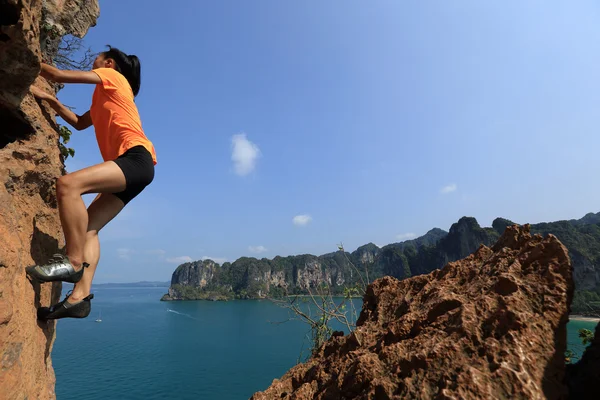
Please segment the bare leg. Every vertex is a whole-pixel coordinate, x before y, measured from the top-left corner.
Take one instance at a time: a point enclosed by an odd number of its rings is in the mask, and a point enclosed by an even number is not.
[[[88,222],[84,252],[84,258],[85,262],[89,263],[89,267],[84,270],[84,274],[81,280],[76,284],[70,297],[71,302],[76,302],[84,298],[90,294],[92,282],[100,256],[100,245],[98,236],[98,232],[120,212],[124,208],[124,204],[120,199],[113,195],[108,193],[103,193],[98,195],[89,207],[87,211],[87,218]]]
[[[116,163],[109,161],[62,176],[57,183],[57,195],[60,218],[66,241],[66,253],[76,270],[80,269],[83,261],[92,263],[84,259],[85,244],[87,240],[88,214],[81,195],[88,193],[115,193],[124,190],[126,186],[126,182],[123,172]],[[118,198],[111,196],[121,203],[121,209],[124,205]],[[120,210],[119,209],[109,220],[113,218]],[[95,202],[100,200],[96,198]]]

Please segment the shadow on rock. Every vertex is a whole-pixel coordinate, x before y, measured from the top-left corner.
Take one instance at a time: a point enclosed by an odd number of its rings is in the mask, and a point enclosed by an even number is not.
[[[61,252],[57,239],[43,232],[37,227],[35,217],[33,223],[33,233],[30,246],[30,253],[35,265],[41,265],[45,263],[55,254]],[[38,282],[30,280],[35,293],[35,306],[37,310],[42,306],[48,306],[59,301],[62,289],[61,282],[46,283],[42,284]],[[54,321],[38,321],[38,325],[43,332],[46,338],[45,359],[49,360],[51,346],[53,341],[56,324]],[[50,304],[41,305],[41,285],[52,285],[50,300]]]
[[[597,324],[595,332],[595,336],[592,342],[586,349],[579,362],[572,365],[567,365],[566,376],[565,382],[569,389],[569,394],[571,399],[600,399],[600,324]]]
[[[33,233],[30,246],[30,254],[36,265],[40,265],[45,263],[55,254],[59,253],[61,250],[59,247],[57,239],[45,233],[38,229],[35,218],[33,219]]]
[[[556,331],[552,339],[554,343],[554,352],[551,358],[548,362],[544,371],[544,375],[542,381],[542,390],[546,399],[552,399],[556,400],[569,398],[567,393],[568,389],[564,383],[565,372],[565,353],[567,349],[567,330],[566,326],[569,318],[569,314],[565,313],[562,318]],[[569,298],[572,299],[572,293]]]

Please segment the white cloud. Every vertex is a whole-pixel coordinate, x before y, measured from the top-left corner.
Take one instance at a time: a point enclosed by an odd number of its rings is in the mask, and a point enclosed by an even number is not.
[[[117,250],[118,258],[126,260],[130,260],[132,254],[136,253],[135,252],[133,249],[125,248],[118,248]]]
[[[404,233],[396,236],[397,239],[400,240],[405,240],[410,239],[416,237],[416,234],[414,233]]]
[[[223,263],[227,262],[227,259],[222,257],[213,257],[205,256],[200,259],[205,260],[211,260],[218,264],[222,265]]]
[[[254,253],[259,254],[267,251],[267,247],[266,249],[265,247],[261,245],[259,246],[248,246],[248,250],[252,253]]]
[[[258,146],[247,139],[245,133],[233,135],[232,140],[232,153],[231,158],[233,162],[235,173],[240,176],[245,176],[252,172],[255,168],[257,159],[262,155]]]
[[[453,183],[443,187],[440,189],[440,193],[445,194],[447,194],[453,192],[457,190],[457,185]]]
[[[166,261],[170,263],[174,263],[179,264],[188,262],[192,262],[192,258],[188,256],[177,256],[179,257],[175,257],[167,258]]]
[[[311,222],[312,221],[312,217],[311,216],[307,214],[302,214],[304,215],[298,215],[294,217],[293,216],[293,221],[294,225],[300,226],[304,226]]]

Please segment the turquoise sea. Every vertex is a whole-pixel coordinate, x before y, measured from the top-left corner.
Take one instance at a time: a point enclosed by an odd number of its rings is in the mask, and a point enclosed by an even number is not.
[[[52,358],[57,380],[56,391],[58,400],[85,400],[220,399],[247,399],[256,391],[263,390],[295,364],[308,343],[305,339],[308,326],[297,320],[286,321],[290,316],[287,310],[267,300],[220,302],[199,301],[191,302],[162,302],[158,301],[167,288],[95,288],[92,314],[85,320],[59,320]],[[573,321],[569,323],[569,340],[571,349],[579,354],[583,349],[577,336],[577,330],[581,328],[593,329],[595,325],[591,322]],[[101,312],[102,322],[94,322]]]

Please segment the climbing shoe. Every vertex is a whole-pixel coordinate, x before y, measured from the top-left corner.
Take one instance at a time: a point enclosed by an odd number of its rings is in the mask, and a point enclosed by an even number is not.
[[[50,320],[64,318],[85,318],[91,313],[91,300],[94,296],[92,293],[77,303],[69,303],[68,300],[72,292],[69,292],[63,301],[49,307],[42,307],[38,309],[37,314],[38,319],[43,320]]]
[[[84,273],[84,268],[90,265],[86,263],[82,263],[82,268],[78,271],[76,271],[66,255],[59,254],[55,254],[47,265],[26,267],[26,273],[32,278],[40,282],[47,282],[60,281],[73,283],[77,283],[82,277]]]

